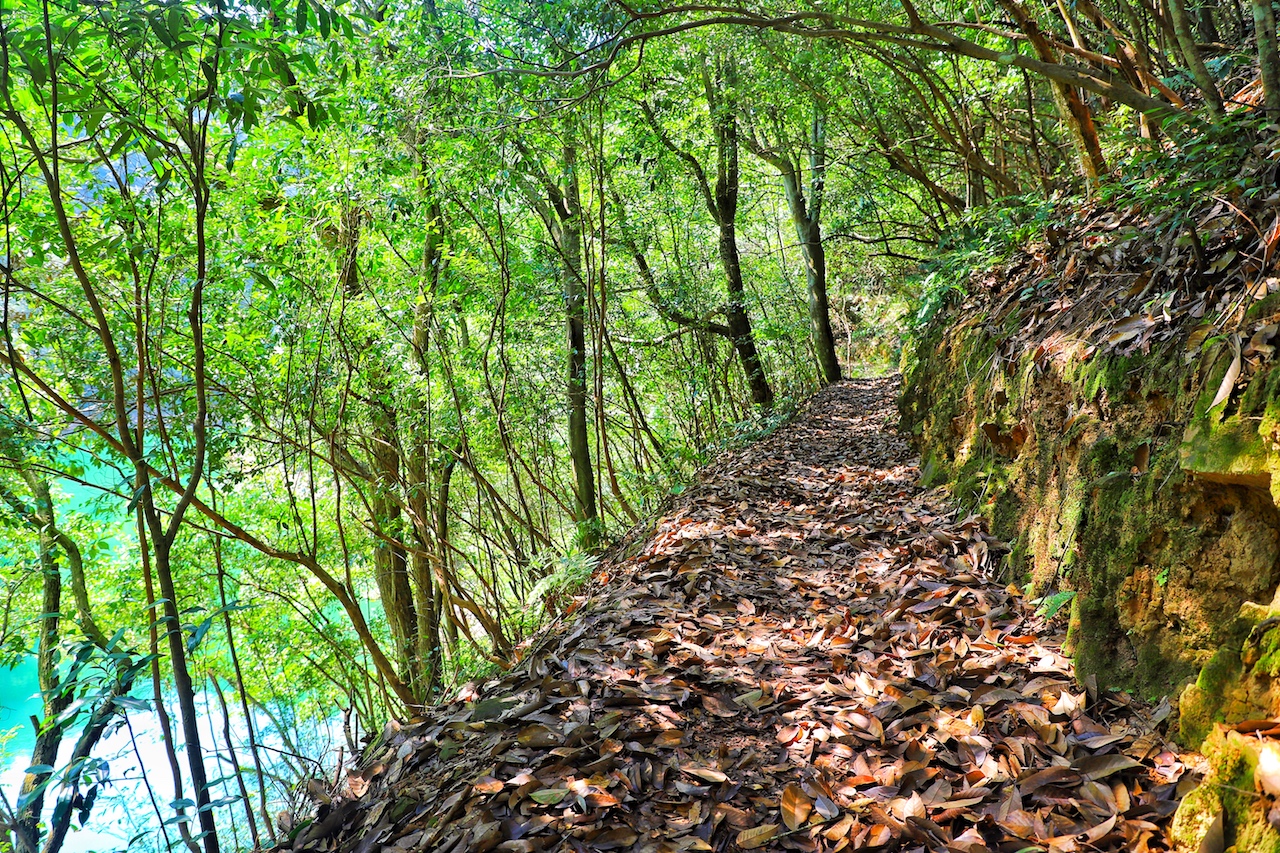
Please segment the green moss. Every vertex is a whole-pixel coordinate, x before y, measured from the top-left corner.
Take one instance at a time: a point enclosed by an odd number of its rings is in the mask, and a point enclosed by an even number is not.
[[[1271,630],[1267,632],[1260,641],[1257,652],[1259,656],[1257,662],[1251,667],[1251,671],[1273,677],[1280,675],[1280,631]]]
[[[1258,372],[1249,383],[1244,391],[1240,396],[1238,411],[1245,414],[1252,414],[1264,411],[1280,396],[1280,371],[1272,369],[1263,369]]]
[[[1126,392],[1139,372],[1147,366],[1134,356],[1124,357],[1113,356],[1095,358],[1082,363],[1074,382],[1081,387],[1086,399],[1095,400],[1105,392],[1110,397],[1120,396]]]
[[[948,482],[950,478],[946,465],[930,454],[923,459],[921,470],[921,484],[926,490]]]
[[[1189,424],[1180,449],[1182,465],[1185,469],[1197,472],[1224,475],[1268,475],[1274,462],[1258,431],[1257,422],[1246,417],[1237,415],[1217,423],[1209,418],[1202,418]]]
[[[926,486],[950,480],[953,497],[963,510],[984,514],[993,533],[1013,545],[1007,564],[1018,584],[1030,580],[1038,591],[1074,589],[1068,637],[1079,675],[1097,674],[1100,683],[1153,695],[1172,692],[1195,674],[1204,656],[1218,647],[1224,625],[1182,619],[1178,609],[1162,610],[1194,587],[1183,559],[1203,546],[1204,531],[1183,518],[1190,506],[1176,425],[1186,423],[1205,386],[1184,361],[1184,341],[1174,340],[1128,357],[1102,351],[1049,360],[1035,360],[1034,349],[994,370],[992,357],[1017,328],[1016,311],[982,321],[955,315],[939,319],[919,342],[903,396],[903,422],[920,439]],[[1206,431],[1205,460],[1226,467],[1246,457],[1253,466],[1265,448],[1257,435],[1224,423]],[[979,426],[991,420],[1005,429],[1020,421],[1032,435],[1015,459],[997,454]],[[1264,437],[1280,431],[1280,372],[1262,371],[1249,393],[1267,401]],[[1207,345],[1219,381],[1231,358],[1221,340]],[[1211,708],[1193,728],[1205,733],[1216,712]],[[1246,426],[1259,420],[1238,417],[1228,422]],[[1280,669],[1280,652],[1269,663]],[[999,390],[1008,398],[997,405]]]
[[[1179,807],[1170,829],[1170,836],[1176,849],[1194,850],[1199,848],[1205,834],[1221,813],[1226,844],[1250,853],[1280,853],[1280,835],[1267,823],[1266,812],[1272,800],[1255,793],[1254,775],[1257,767],[1257,746],[1247,738],[1235,732],[1216,727],[1203,744],[1203,751],[1211,767],[1202,785],[1185,798]]]
[[[1262,299],[1251,304],[1245,313],[1246,320],[1253,320],[1267,317],[1280,310],[1280,292],[1270,294]]]
[[[1114,606],[1105,597],[1099,596],[1091,591],[1089,595],[1077,595],[1073,602],[1073,614],[1067,640],[1068,646],[1075,659],[1078,674],[1115,674],[1115,649],[1119,646],[1128,645],[1128,640],[1119,628]]]
[[[1247,603],[1240,608],[1238,616],[1226,629],[1222,643],[1201,669],[1195,681],[1184,690],[1179,705],[1179,741],[1194,749],[1208,734],[1215,722],[1238,722],[1246,718],[1268,716],[1270,708],[1256,707],[1248,689],[1251,678],[1260,677],[1270,678],[1280,674],[1280,629],[1267,630],[1261,637],[1251,638],[1255,628],[1263,621],[1276,615],[1277,611],[1272,607]]]
[[[1197,748],[1210,733],[1214,723],[1225,720],[1224,705],[1229,685],[1240,678],[1242,666],[1238,648],[1225,647],[1218,650],[1203,668],[1196,680],[1183,691],[1179,704],[1179,727],[1178,740],[1190,748]]]
[[[1208,368],[1205,374],[1205,379],[1193,404],[1192,417],[1197,420],[1205,418],[1209,413],[1211,406],[1234,359],[1234,352],[1224,339],[1219,338],[1205,344],[1202,357]]]

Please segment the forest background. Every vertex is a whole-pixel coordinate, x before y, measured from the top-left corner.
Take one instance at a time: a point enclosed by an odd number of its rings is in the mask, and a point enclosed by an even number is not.
[[[386,723],[520,657],[524,639],[567,607],[603,549],[655,514],[712,453],[776,429],[804,394],[845,374],[892,370],[904,339],[984,267],[1085,204],[1144,205],[1171,237],[1194,246],[1193,204],[1215,192],[1243,208],[1275,188],[1243,178],[1276,156],[1270,112],[1280,108],[1280,66],[1271,4],[1172,0],[825,3],[801,7],[628,5],[621,2],[411,2],[6,0],[0,8],[0,536],[0,652],[11,671],[11,771],[0,809],[13,850],[186,847],[194,853],[272,844],[282,831],[275,814]],[[106,821],[124,836],[92,835]]]

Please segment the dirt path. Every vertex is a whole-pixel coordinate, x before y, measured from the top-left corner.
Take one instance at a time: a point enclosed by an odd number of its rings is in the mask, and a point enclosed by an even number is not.
[[[994,581],[1004,547],[917,486],[911,450],[893,431],[891,380],[840,383],[816,396],[795,423],[747,450],[722,457],[659,525],[638,556],[602,568],[599,590],[535,649],[516,671],[386,736],[343,795],[294,841],[298,849],[359,851],[722,850],[1161,850],[1164,826],[1190,776],[1157,733],[1168,706],[1153,710],[1075,684],[1059,637],[1022,599]]]

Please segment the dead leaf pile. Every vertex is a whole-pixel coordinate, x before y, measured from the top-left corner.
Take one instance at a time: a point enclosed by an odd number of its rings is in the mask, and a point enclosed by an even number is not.
[[[1158,731],[1169,707],[1146,708],[1128,697],[1077,685],[1057,634],[1016,593],[990,581],[1005,549],[973,519],[958,519],[936,494],[920,492],[907,445],[889,430],[894,382],[868,380],[838,384],[817,395],[797,422],[747,450],[721,459],[659,524],[641,554],[604,566],[597,591],[512,671],[403,726],[390,726],[333,799],[292,841],[292,849],[320,851],[736,851],[1137,851],[1166,849],[1162,828],[1193,779]]]
[[[952,317],[957,331],[976,324],[1000,342],[1000,355],[1011,363],[1030,353],[1039,367],[1111,353],[1126,356],[1149,354],[1154,347],[1179,347],[1186,366],[1202,361],[1206,344],[1225,340],[1235,352],[1219,403],[1273,360],[1280,327],[1280,312],[1248,312],[1251,305],[1280,291],[1280,195],[1250,200],[1212,196],[1199,209],[1175,221],[1170,213],[1150,214],[1135,208],[1122,210],[1085,204],[1069,211],[1064,223],[1047,228],[1043,239],[974,282],[970,298]]]

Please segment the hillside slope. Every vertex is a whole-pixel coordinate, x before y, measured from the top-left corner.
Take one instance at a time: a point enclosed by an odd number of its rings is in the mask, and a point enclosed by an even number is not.
[[[1280,581],[1280,514],[1276,507],[1280,411],[1273,341],[1280,326],[1280,280],[1269,274],[1280,233],[1280,199],[1268,199],[1245,212],[1217,198],[1189,215],[1181,232],[1151,213],[1084,206],[975,279],[966,299],[938,316],[917,343],[901,406],[904,425],[920,445],[928,484],[948,482],[956,502],[991,519],[993,532],[1014,544],[1013,566],[1037,593],[1074,591],[1070,649],[1082,673],[1149,695],[1178,695],[1190,679],[1198,679],[1181,704],[1181,739],[1199,745],[1213,721],[1237,722],[1276,715],[1280,700],[1270,684],[1280,632],[1268,632],[1271,600]],[[1260,625],[1252,658],[1246,639]],[[1261,232],[1252,223],[1273,223]]]

